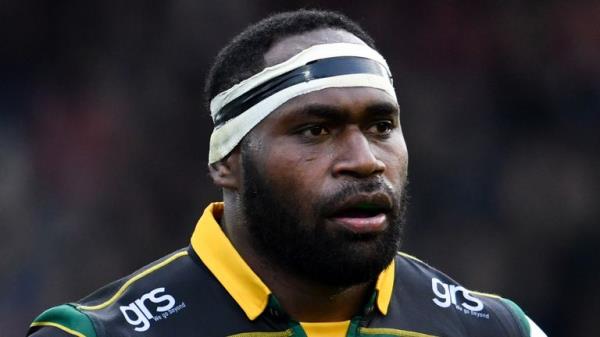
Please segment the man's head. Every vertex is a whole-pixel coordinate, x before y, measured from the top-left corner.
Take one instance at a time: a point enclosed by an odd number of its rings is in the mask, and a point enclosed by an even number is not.
[[[399,122],[399,108],[390,82],[383,86],[373,83],[388,79],[378,75],[355,76],[350,86],[338,85],[337,80],[319,89],[296,95],[279,105],[246,134],[238,147],[222,159],[211,165],[211,174],[215,182],[224,189],[226,207],[239,207],[241,223],[248,232],[250,243],[262,257],[301,278],[334,286],[347,286],[373,280],[390,262],[399,246],[406,198],[408,156]],[[273,16],[247,29],[220,53],[207,81],[207,92],[209,99],[268,67],[279,65],[315,46],[337,43],[354,45],[366,49],[373,46],[372,40],[356,25],[341,15],[328,12],[300,11]],[[327,66],[324,73],[336,73],[336,68],[363,69],[365,61],[352,59],[347,64],[345,60]],[[339,76],[340,82],[347,79]]]
[[[290,36],[296,36],[309,31],[326,28],[346,31],[357,37],[369,46],[374,48],[374,43],[372,39],[363,29],[343,15],[334,12],[307,10],[298,10],[300,11],[282,13],[266,18],[247,28],[220,51],[207,77],[205,88],[205,100],[207,104],[218,94],[247,78],[261,71],[267,66],[278,62],[268,63],[264,56],[274,45],[277,41]]]

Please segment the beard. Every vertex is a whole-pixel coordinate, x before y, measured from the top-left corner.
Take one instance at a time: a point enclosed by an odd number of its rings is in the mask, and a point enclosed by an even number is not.
[[[337,190],[316,200],[296,195],[293,190],[281,188],[273,185],[260,171],[251,157],[242,151],[243,179],[244,186],[241,195],[241,203],[253,246],[266,261],[291,274],[308,281],[335,287],[347,287],[373,281],[391,262],[399,249],[404,226],[407,201],[406,186],[394,193],[391,187],[384,183],[382,177],[367,179],[357,179],[346,182]],[[374,193],[386,193],[394,203],[391,211],[387,213],[388,225],[381,233],[355,233],[343,228],[328,226],[325,215],[343,200],[358,193]]]

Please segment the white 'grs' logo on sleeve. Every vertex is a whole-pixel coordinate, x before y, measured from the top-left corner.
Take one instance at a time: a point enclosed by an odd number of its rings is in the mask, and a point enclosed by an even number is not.
[[[148,330],[152,321],[155,322],[164,319],[186,307],[185,303],[183,302],[176,306],[176,302],[173,296],[167,294],[166,295],[164,286],[148,292],[126,306],[120,306],[120,310],[127,322],[135,327],[134,330],[141,332]],[[149,309],[148,305],[148,301],[154,304]],[[159,296],[162,292],[164,294]]]
[[[481,318],[489,318],[489,313],[483,313],[484,305],[482,301],[471,294],[468,290],[461,286],[457,286],[452,284],[447,284],[434,277],[432,280],[432,288],[433,292],[436,297],[432,299],[435,304],[440,307],[445,308],[452,306],[456,309],[467,314]]]

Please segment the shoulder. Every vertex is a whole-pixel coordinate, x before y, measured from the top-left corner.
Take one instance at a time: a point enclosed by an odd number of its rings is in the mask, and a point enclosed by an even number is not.
[[[72,305],[65,304],[48,309],[38,316],[30,326],[29,335],[43,328],[48,329],[47,333],[50,333],[55,336],[69,336],[92,337],[96,337],[96,332],[91,320],[84,314]],[[39,332],[32,335],[36,336],[42,336],[50,334]]]
[[[106,329],[119,329],[118,325],[130,324],[135,326],[137,331],[143,331],[148,328],[154,315],[175,310],[180,303],[176,300],[175,294],[186,291],[182,275],[188,275],[194,264],[190,257],[187,249],[181,249],[147,265],[139,270],[100,289],[79,301],[54,307],[43,312],[32,322],[28,334],[34,336],[45,336],[47,332],[54,336],[59,335],[89,337],[104,336]]]
[[[444,273],[415,257],[400,251],[395,260],[396,268],[394,296],[397,304],[402,303],[409,303],[420,312],[421,317],[424,313],[430,317],[434,317],[445,326],[455,325],[457,330],[463,330],[463,334],[457,333],[457,335],[464,335],[464,331],[468,331],[468,335],[483,335],[494,336],[490,331],[495,331],[497,336],[546,336],[532,334],[532,322],[518,305],[511,301],[498,295],[469,290]],[[440,333],[445,327],[440,326],[436,332]]]

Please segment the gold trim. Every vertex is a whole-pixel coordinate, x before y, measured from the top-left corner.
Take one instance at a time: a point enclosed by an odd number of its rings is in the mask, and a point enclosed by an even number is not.
[[[165,260],[147,269],[127,280],[111,298],[104,302],[100,304],[92,306],[88,306],[80,305],[76,307],[79,309],[88,311],[99,310],[103,309],[114,303],[131,285],[140,279],[169,264],[175,260],[181,257],[189,255],[187,251],[182,251],[171,256]]]
[[[499,295],[488,293],[470,290],[467,290],[471,293],[476,295],[498,299],[499,299],[503,298]],[[422,263],[427,264],[427,263],[416,257],[406,253],[399,251],[397,253],[402,256],[411,259]]]
[[[486,297],[498,299],[501,299],[502,297],[498,295],[494,294],[486,293],[477,291],[469,290],[470,293],[481,296]]]
[[[405,330],[401,330],[389,328],[359,328],[360,334],[373,335],[377,335],[379,334],[384,335],[388,335],[402,337],[435,337],[437,336],[417,332]]]
[[[323,322],[299,322],[304,331],[307,336],[329,336],[327,337],[336,336],[346,336],[351,323],[350,319],[345,321]]]
[[[31,327],[44,326],[49,326],[57,328],[65,332],[78,337],[86,337],[86,336],[79,332],[71,329],[63,325],[57,323],[51,322],[41,321],[43,322],[34,322],[29,326]]]
[[[293,333],[291,329],[289,329],[284,331],[270,332],[249,332],[241,333],[233,335],[229,335],[228,337],[290,337],[294,334]]]
[[[415,260],[422,263],[426,263],[420,259],[412,255],[399,251],[397,253],[402,256],[410,259]]]
[[[191,239],[192,248],[205,265],[242,309],[250,320],[255,320],[264,310],[268,304],[268,299],[271,291],[245,261],[224,233],[217,221],[215,216],[223,212],[224,203],[212,203],[205,210],[197,224]]]
[[[395,276],[395,260],[392,260],[389,266],[381,272],[379,276],[375,287],[376,287],[378,293],[376,301],[377,306],[382,314],[385,315],[387,314],[393,291],[394,282]]]

